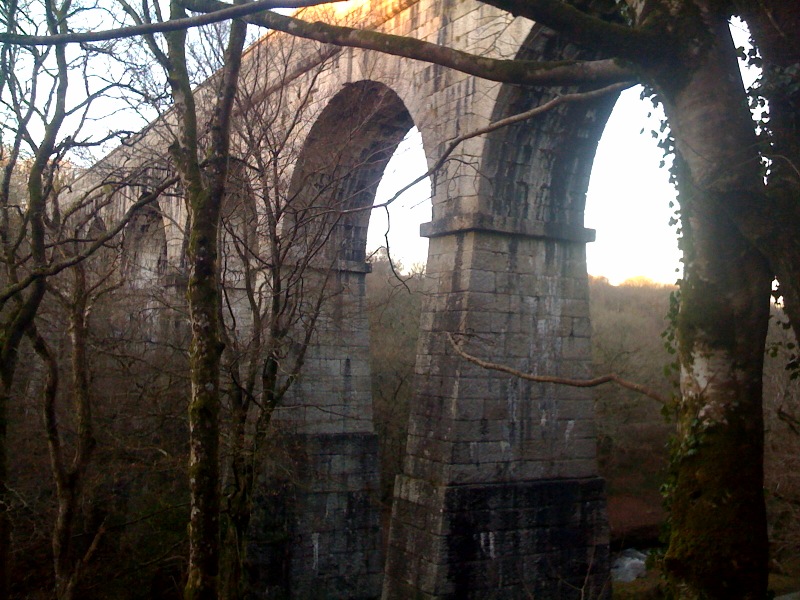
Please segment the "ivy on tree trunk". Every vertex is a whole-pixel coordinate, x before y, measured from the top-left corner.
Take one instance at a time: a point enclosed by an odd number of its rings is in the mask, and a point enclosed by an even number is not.
[[[677,432],[672,451],[671,534],[664,564],[677,597],[690,599],[765,598],[767,593],[768,547],[763,482],[763,436],[762,375],[772,275],[767,259],[743,233],[731,217],[728,206],[743,194],[759,192],[762,184],[754,130],[742,88],[726,16],[701,2],[700,19],[705,28],[672,66],[654,74],[675,141],[675,172],[679,190],[684,273],[677,326],[682,393],[677,405]]]

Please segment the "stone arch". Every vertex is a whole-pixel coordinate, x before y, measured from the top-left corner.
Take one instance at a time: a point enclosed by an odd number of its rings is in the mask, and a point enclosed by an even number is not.
[[[95,241],[108,231],[104,219],[99,215],[94,215],[87,225],[87,238],[91,241]]]
[[[518,123],[491,133],[487,138],[482,163],[481,195],[485,211],[495,216],[582,228],[586,193],[597,144],[619,94],[610,94],[592,102],[567,103],[531,120]],[[534,25],[516,58],[524,60],[576,60],[592,58],[577,46],[566,42],[543,26]],[[540,106],[556,95],[581,90],[537,88],[505,84],[499,90],[492,117],[494,121]]]
[[[165,335],[166,317],[173,302],[172,298],[165,295],[165,289],[167,270],[167,243],[164,220],[158,201],[140,208],[123,229],[120,251],[120,269],[124,294],[122,301],[123,305],[128,307],[126,323],[122,324],[122,335],[133,341],[135,340],[147,344],[156,343]]]
[[[397,93],[383,83],[367,80],[346,83],[321,112],[308,134],[293,176],[289,195],[296,199],[296,212],[308,211],[319,214],[314,221],[319,231],[311,233],[313,238],[326,237],[327,257],[347,262],[363,262],[365,258],[366,232],[376,190],[388,162],[401,140],[413,125],[411,115]]]
[[[297,397],[308,407],[304,414],[305,425],[294,422],[302,428],[315,429],[320,422],[335,421],[334,431],[372,431],[372,416],[369,369],[368,330],[365,301],[366,249],[367,230],[376,190],[388,162],[401,140],[414,124],[401,98],[387,85],[371,80],[362,80],[342,87],[319,114],[309,132],[299,156],[289,189],[289,217],[284,227],[284,235],[292,239],[291,251],[298,255],[292,260],[301,261],[311,256],[312,262],[304,278],[304,284],[311,295],[318,293],[317,286],[325,286],[329,297],[323,305],[315,336],[314,355],[305,364],[304,373],[295,385]],[[315,379],[324,379],[325,385],[306,386]]]
[[[256,294],[260,283],[259,262],[258,213],[252,188],[245,176],[244,169],[235,162],[229,170],[227,192],[222,204],[219,239],[219,251],[220,281],[222,288],[222,313],[225,326],[238,336],[245,339],[252,335],[253,317],[249,294]],[[252,286],[248,291],[247,283],[248,277]]]
[[[123,230],[122,248],[121,252],[122,260],[122,271],[125,284],[130,288],[143,291],[156,289],[163,281],[167,265],[167,247],[164,223],[158,201],[139,209]]]
[[[292,451],[299,465],[289,507],[291,514],[288,581],[283,584],[292,590],[293,597],[379,597],[382,567],[379,491],[378,441],[373,426],[365,277],[369,270],[365,254],[368,222],[377,187],[394,150],[414,123],[400,96],[385,84],[372,80],[362,80],[344,85],[320,111],[303,144],[289,187],[288,215],[283,234],[293,238],[293,261],[311,260],[303,275],[302,288],[314,298],[323,293],[324,300],[315,319],[314,341],[305,358],[303,370],[291,388],[291,396],[272,421],[290,433]]]

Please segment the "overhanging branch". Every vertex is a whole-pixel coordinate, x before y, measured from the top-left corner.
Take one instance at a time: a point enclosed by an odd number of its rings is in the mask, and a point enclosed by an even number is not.
[[[508,366],[483,360],[465,352],[455,340],[450,332],[445,332],[452,348],[458,355],[469,362],[485,369],[502,372],[525,380],[540,383],[547,383],[566,386],[584,388],[596,387],[608,383],[614,383],[622,387],[644,395],[664,405],[668,405],[668,400],[653,390],[643,385],[626,380],[613,373],[590,379],[574,379],[543,375],[535,375],[523,372]]]
[[[663,36],[650,31],[635,28],[622,24],[609,22],[582,11],[564,0],[480,0],[486,3],[517,16],[525,17],[537,23],[554,30],[573,42],[585,45],[599,51],[640,64],[643,58],[655,59],[662,56],[669,47],[664,41]]]
[[[226,5],[222,8],[212,12],[206,11],[196,16],[153,23],[143,23],[133,26],[100,31],[50,35],[30,35],[0,32],[0,43],[22,46],[53,46],[74,43],[88,43],[127,38],[143,35],[179,31],[232,19],[241,18],[260,12],[280,8],[301,8],[345,0],[259,0],[255,2],[236,6]]]
[[[551,110],[562,104],[574,102],[594,100],[608,94],[618,93],[635,84],[631,82],[621,82],[595,90],[565,94],[560,95],[542,104],[531,109],[493,122],[483,127],[471,131],[454,138],[439,157],[431,168],[401,188],[387,200],[368,209],[387,207],[399,198],[404,193],[425,179],[434,175],[443,165],[460,144],[470,139],[484,135],[519,122],[527,120]],[[342,212],[354,212],[362,209],[355,209],[351,211]]]
[[[268,11],[246,17],[248,22],[299,37],[338,46],[359,48],[440,65],[474,76],[498,82],[528,85],[547,85],[558,86],[585,83],[607,84],[631,80],[635,73],[614,59],[590,61],[533,61],[489,58],[413,38],[319,22],[310,22]],[[184,4],[192,11],[210,13],[225,9],[231,5],[215,0],[185,0]]]

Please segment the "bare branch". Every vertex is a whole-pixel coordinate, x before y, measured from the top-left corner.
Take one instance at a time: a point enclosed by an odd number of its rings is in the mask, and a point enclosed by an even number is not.
[[[503,372],[522,379],[539,383],[548,383],[583,388],[595,387],[608,383],[615,383],[622,387],[644,395],[664,405],[668,404],[669,400],[646,386],[626,380],[613,373],[590,379],[574,379],[543,375],[535,375],[523,372],[508,366],[483,360],[465,352],[455,340],[451,332],[444,332],[452,347],[459,356],[472,363],[485,369]]]
[[[119,233],[138,210],[158,198],[163,191],[178,181],[178,177],[173,177],[163,182],[156,190],[151,193],[143,196],[132,205],[116,225],[99,237],[83,251],[65,260],[31,272],[26,277],[15,284],[7,287],[0,293],[0,304],[28,287],[34,282],[57,274],[70,267],[78,264],[88,258]]]
[[[564,85],[582,83],[610,83],[631,80],[635,73],[614,59],[590,61],[534,61],[488,58],[417,39],[374,31],[362,30],[319,22],[310,23],[299,19],[268,11],[245,18],[248,22],[299,37],[339,46],[360,48],[445,66],[471,75],[499,82],[532,85]],[[185,0],[186,6],[196,12],[214,12],[230,6],[217,0]]]
[[[642,28],[636,28],[618,23],[610,22],[589,14],[562,0],[481,0],[513,15],[524,17],[558,32],[571,40],[618,57],[627,59],[639,64],[644,60],[653,60],[665,56],[671,46],[664,41],[664,34]]]
[[[127,38],[143,35],[179,31],[232,19],[241,18],[263,11],[279,8],[300,8],[344,0],[260,0],[252,3],[236,6],[225,5],[223,9],[197,16],[152,23],[143,23],[133,26],[100,31],[38,36],[0,32],[0,43],[22,46],[54,46],[75,43],[85,43]]]

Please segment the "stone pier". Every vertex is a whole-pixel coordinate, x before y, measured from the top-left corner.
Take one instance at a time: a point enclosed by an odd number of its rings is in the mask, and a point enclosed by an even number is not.
[[[455,353],[444,332],[452,333],[466,351],[486,360],[500,362],[529,373],[579,378],[589,376],[590,346],[584,247],[592,232],[574,228],[537,228],[535,224],[487,218],[430,224],[423,230],[432,237],[428,276],[434,291],[425,308],[417,371],[417,395],[412,410],[404,474],[397,479],[383,596],[385,600],[405,598],[604,598],[608,593],[608,538],[603,481],[596,476],[593,404],[586,390],[529,382],[470,364]]]

